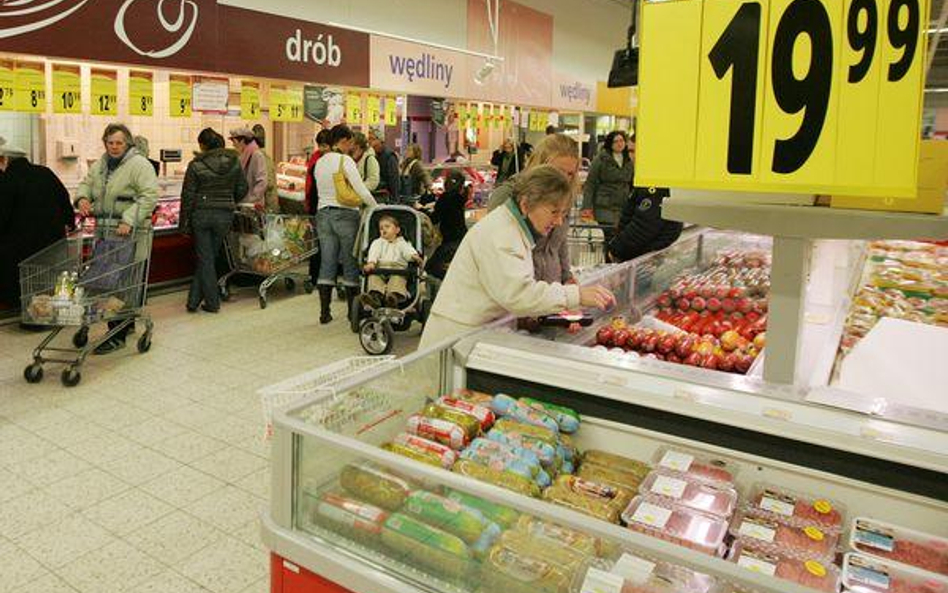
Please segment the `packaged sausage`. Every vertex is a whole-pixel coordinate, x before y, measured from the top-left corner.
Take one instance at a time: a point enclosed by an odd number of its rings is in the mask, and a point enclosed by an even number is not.
[[[407,419],[406,428],[408,433],[443,444],[455,450],[461,450],[471,441],[463,427],[452,422],[441,419],[428,417],[418,414],[414,414]]]
[[[725,518],[730,518],[737,504],[738,494],[732,487],[716,484],[711,484],[688,479],[680,474],[670,474],[659,471],[652,471],[642,483],[639,491],[644,495],[654,497],[663,497],[679,505]]]
[[[497,525],[490,522],[478,511],[452,500],[424,490],[415,490],[408,497],[402,509],[403,513],[410,515],[430,525],[457,536],[468,544],[474,544],[483,538],[485,530],[493,533],[493,540],[500,533],[500,529]]]
[[[640,483],[649,473],[652,469],[649,464],[633,459],[600,450],[589,450],[584,453],[582,461],[582,465],[594,465],[618,472],[621,472],[638,478],[637,483]]]
[[[570,475],[565,475],[557,478],[554,484],[544,492],[544,499],[585,514],[590,515],[609,522],[618,523],[620,514],[632,497],[629,491],[616,487],[589,481]]]
[[[528,424],[507,418],[497,419],[493,430],[498,430],[510,434],[521,434],[538,439],[554,447],[559,457],[568,462],[573,462],[577,457],[576,448],[568,435],[557,433],[540,426]]]
[[[480,423],[480,428],[482,432],[487,432],[492,426],[495,420],[495,415],[489,406],[485,406],[459,399],[443,396],[437,402],[438,405],[457,410],[475,417]]]
[[[665,448],[659,451],[655,459],[656,469],[660,469],[681,474],[695,480],[730,485],[734,483],[735,468],[732,463],[724,459],[700,455],[686,450]]]
[[[382,542],[399,558],[412,565],[420,565],[446,577],[458,579],[463,578],[469,571],[473,557],[471,551],[461,539],[444,531],[426,524],[410,516],[400,513],[394,513],[385,521],[381,535]]]
[[[542,465],[547,468],[558,467],[561,465],[562,461],[558,456],[555,448],[547,443],[539,439],[532,436],[517,432],[509,432],[495,429],[487,433],[486,437],[491,440],[510,446],[525,449],[532,452],[539,460]]]
[[[777,553],[772,553],[753,547],[742,541],[738,541],[733,545],[730,557],[731,561],[746,569],[763,574],[794,582],[803,586],[829,593],[836,593],[840,580],[840,570],[835,565],[814,559],[805,560]]]
[[[457,389],[452,392],[451,397],[490,408],[492,407],[493,396],[482,392],[468,389]]]
[[[529,406],[542,411],[554,418],[559,426],[560,432],[569,433],[574,433],[579,429],[580,423],[580,417],[578,413],[570,408],[537,400],[532,398],[521,398],[519,401]]]
[[[934,573],[909,568],[895,562],[891,562],[856,553],[847,553],[844,557],[842,580],[844,587],[852,593],[948,593],[948,578]]]
[[[492,409],[497,415],[524,423],[542,427],[547,429],[555,434],[559,432],[559,425],[555,419],[549,414],[542,410],[536,409],[508,395],[500,393],[493,398]]]
[[[675,505],[667,501],[637,496],[622,514],[622,519],[630,529],[710,555],[718,555],[728,530],[728,523],[724,519]]]
[[[466,412],[437,404],[428,404],[423,411],[422,415],[429,418],[444,420],[455,424],[461,427],[464,431],[468,441],[472,440],[480,434],[481,430],[481,425],[479,420],[474,416]]]
[[[478,438],[466,449],[461,454],[461,458],[476,461],[492,469],[511,471],[534,481],[542,488],[549,486],[551,482],[549,475],[542,467],[537,457],[530,451],[523,449],[516,449],[493,440]]]
[[[574,565],[563,564],[547,553],[555,548],[533,545],[520,539],[508,537],[505,533],[500,542],[493,547],[482,566],[481,577],[481,590],[508,593],[568,593],[576,570],[581,568],[582,559],[577,560]]]
[[[444,496],[449,499],[479,511],[490,521],[498,525],[504,529],[510,529],[517,521],[520,516],[519,512],[511,508],[502,506],[492,502],[467,493],[451,489],[445,489]]]
[[[938,575],[948,576],[948,539],[876,520],[863,517],[856,517],[849,541],[850,548],[863,554],[908,567],[920,569]]]
[[[735,539],[745,540],[750,544],[765,550],[772,549],[807,559],[815,558],[824,560],[830,563],[834,561],[839,540],[839,534],[823,531],[818,525],[796,526],[781,522],[780,517],[769,513],[748,509],[736,513],[731,523],[730,532]]]
[[[441,460],[437,455],[427,450],[414,448],[409,446],[396,443],[384,443],[381,448],[387,451],[424,463],[438,467],[443,467]]]
[[[378,539],[388,515],[384,510],[364,502],[336,493],[326,493],[319,497],[313,510],[313,519],[315,523],[342,534],[358,541],[374,541]]]
[[[642,479],[648,474],[630,473],[622,470],[620,466],[612,467],[584,461],[577,473],[578,476],[591,481],[600,482],[627,489],[633,492],[637,491],[641,485]]]
[[[424,452],[435,456],[441,466],[449,470],[457,459],[457,452],[445,445],[424,438],[419,436],[407,433],[399,433],[392,442],[394,444],[406,447],[418,452]]]
[[[574,569],[582,565],[591,555],[566,545],[560,542],[536,539],[529,533],[517,529],[505,531],[497,543],[530,555],[540,555],[560,566]]]
[[[527,496],[540,497],[540,489],[537,483],[520,475],[507,471],[498,471],[468,459],[459,459],[452,468],[454,472],[516,492]]]
[[[564,546],[586,556],[592,556],[604,554],[613,550],[613,546],[596,537],[547,521],[523,514],[517,522],[515,530],[528,536],[545,545],[551,545]]]
[[[776,486],[758,483],[753,486],[748,507],[772,513],[786,523],[804,527],[808,525],[818,525],[825,531],[832,531],[838,534],[844,523],[844,510],[838,502],[823,498],[795,492]]]
[[[412,489],[411,485],[405,480],[389,473],[367,462],[347,465],[342,471],[340,477],[340,483],[347,492],[354,496],[390,511],[399,509],[404,503]]]

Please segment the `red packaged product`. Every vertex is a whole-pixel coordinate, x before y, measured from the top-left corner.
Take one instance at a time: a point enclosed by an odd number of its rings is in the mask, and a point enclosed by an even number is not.
[[[771,513],[781,518],[782,522],[799,526],[805,526],[811,524],[819,525],[825,530],[841,530],[843,522],[843,510],[840,504],[830,500],[793,492],[777,487],[764,484],[759,484],[754,487],[750,503],[752,508]]]
[[[948,575],[948,540],[931,535],[865,518],[856,518],[851,536],[850,544],[853,549],[873,556],[943,575]]]
[[[482,405],[459,399],[444,396],[439,399],[438,404],[450,408],[460,411],[475,417],[480,423],[482,432],[487,432],[493,425],[495,421],[495,415],[491,409]]]
[[[655,466],[659,469],[681,474],[688,478],[704,482],[730,485],[734,483],[734,474],[733,469],[728,461],[721,459],[706,457],[683,450],[675,449],[664,449],[659,451],[655,461]]]
[[[816,525],[796,526],[783,523],[773,514],[759,512],[752,510],[737,512],[732,522],[730,532],[735,538],[747,541],[749,545],[771,548],[807,559],[814,558],[822,558],[831,563],[835,556],[840,535],[825,532]]]
[[[406,426],[407,432],[445,445],[455,450],[459,450],[468,445],[469,441],[468,435],[462,427],[452,422],[442,419],[426,417],[419,414],[414,414],[407,419]]]
[[[733,546],[730,560],[749,570],[763,574],[794,582],[803,586],[829,593],[837,593],[840,577],[840,571],[838,567],[815,559],[805,560],[781,554],[767,552],[747,545],[741,541],[737,541]]]
[[[846,590],[852,593],[948,593],[948,578],[941,578],[926,572],[907,568],[901,568],[896,564],[855,553],[845,554],[842,579]]]
[[[640,492],[644,495],[651,497],[662,497],[670,500],[679,505],[725,518],[731,517],[738,499],[738,494],[732,487],[705,483],[671,475],[658,471],[653,471],[646,478],[640,486]]]
[[[710,555],[718,554],[727,531],[727,523],[724,519],[675,505],[671,503],[639,496],[634,499],[622,514],[622,519],[630,529]]]

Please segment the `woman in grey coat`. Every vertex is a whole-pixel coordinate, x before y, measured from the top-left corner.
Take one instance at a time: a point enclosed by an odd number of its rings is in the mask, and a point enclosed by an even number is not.
[[[633,153],[629,152],[634,149],[634,140],[630,142],[624,131],[612,131],[606,137],[603,148],[592,161],[584,189],[583,209],[591,211],[598,224],[602,226],[607,245],[611,240],[620,219],[622,210],[631,191],[634,174]]]

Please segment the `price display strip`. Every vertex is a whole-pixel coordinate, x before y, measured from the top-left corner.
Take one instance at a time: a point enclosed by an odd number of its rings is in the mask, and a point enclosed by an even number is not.
[[[169,111],[171,117],[191,117],[192,113],[192,76],[171,74],[169,78]]]
[[[296,122],[302,121],[303,117],[303,92],[302,88],[287,87],[279,85],[272,85],[270,88],[270,116],[273,121]]]
[[[91,113],[94,115],[117,115],[118,111],[117,98],[117,83],[118,75],[117,71],[113,70],[93,68],[91,71]]]
[[[46,111],[46,92],[45,65],[41,62],[34,62],[16,61],[14,70],[15,88],[14,94],[16,102],[15,107],[17,111],[35,113],[41,113]]]
[[[226,114],[228,110],[229,96],[229,80],[225,78],[205,77],[194,77],[193,83],[192,110],[201,113]]]
[[[385,96],[384,113],[384,121],[386,126],[393,126],[397,124],[397,98],[394,96]]]
[[[247,120],[254,120],[260,117],[261,104],[260,97],[260,82],[249,80],[241,80],[240,102],[241,118]]]
[[[52,68],[53,108],[54,113],[76,114],[82,112],[81,89],[81,68],[77,65],[54,64]]]
[[[152,72],[132,70],[129,73],[129,111],[130,115],[144,116],[152,116],[154,112],[154,81]]]
[[[367,122],[368,126],[377,126],[381,121],[381,98],[377,95],[369,95],[366,102]]]
[[[0,59],[0,111],[13,111],[15,108],[15,64],[13,60]]]
[[[639,91],[639,113],[636,175],[641,184],[706,189],[914,198],[916,191],[929,0],[690,0],[678,2],[646,1],[643,7]]]
[[[355,92],[349,92],[346,96],[346,121],[349,126],[360,126],[363,122],[364,115],[362,107],[362,100],[361,93]]]

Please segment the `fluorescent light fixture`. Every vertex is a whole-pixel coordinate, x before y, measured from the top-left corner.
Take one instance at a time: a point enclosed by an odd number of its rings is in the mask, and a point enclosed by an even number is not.
[[[924,93],[948,93],[948,87],[940,87],[936,88],[929,88],[925,89]]]
[[[478,85],[483,85],[495,70],[496,66],[494,62],[488,58],[478,71],[474,74],[474,82]]]

